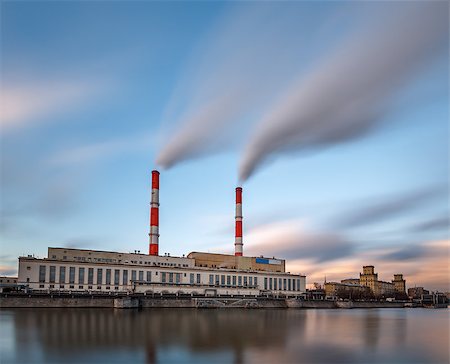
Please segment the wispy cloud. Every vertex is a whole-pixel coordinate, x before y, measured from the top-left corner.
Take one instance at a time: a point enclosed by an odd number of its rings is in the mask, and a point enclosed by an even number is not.
[[[0,121],[2,130],[7,131],[14,130],[39,123],[48,121],[53,118],[81,108],[86,105],[93,104],[98,97],[107,90],[106,83],[94,78],[88,80],[67,78],[67,79],[30,80],[26,83],[13,84],[9,83],[3,83],[0,89],[1,95]]]
[[[64,149],[48,158],[47,162],[49,166],[59,166],[75,164],[96,162],[111,157],[132,152],[147,152],[155,143],[155,138],[153,133],[144,132],[139,134],[120,136],[122,137],[104,140],[82,145],[76,146],[72,148]]]
[[[415,209],[422,207],[436,199],[445,196],[447,189],[440,186],[435,186],[406,192],[406,193],[374,198],[370,201],[362,202],[359,207],[349,212],[344,212],[337,218],[336,225],[341,228],[354,227],[376,223],[404,214],[408,214]]]
[[[353,253],[354,248],[354,244],[343,236],[336,233],[312,231],[306,228],[304,222],[296,219],[292,219],[263,225],[250,229],[245,236],[245,248],[246,254],[259,256],[261,254],[294,260],[300,258],[309,259],[317,263],[335,260]]]
[[[288,261],[287,269],[294,272],[301,272],[307,275],[307,283],[319,282],[323,283],[325,276],[328,281],[339,281],[346,278],[358,278],[363,265],[374,265],[380,280],[391,281],[394,274],[403,273],[408,287],[424,286],[428,289],[446,291],[450,290],[449,271],[448,263],[450,240],[430,240],[411,245],[407,243],[403,243],[386,247],[376,247],[368,249],[357,249],[351,254],[340,258],[327,265],[317,264],[306,257]]]

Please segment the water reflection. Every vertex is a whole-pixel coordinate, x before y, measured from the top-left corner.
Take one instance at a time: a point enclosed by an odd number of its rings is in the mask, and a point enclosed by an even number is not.
[[[143,362],[147,363],[182,362],[283,363],[341,362],[354,363],[387,362],[408,362],[433,363],[448,362],[448,312],[444,310],[389,310],[238,310],[150,309],[141,311],[97,309],[18,309],[0,311],[1,323],[1,336],[10,340],[1,340],[2,362]],[[425,321],[431,328],[428,332],[420,327]]]

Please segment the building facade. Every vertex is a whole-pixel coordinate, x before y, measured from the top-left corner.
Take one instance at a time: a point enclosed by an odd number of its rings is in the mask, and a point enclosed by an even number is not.
[[[196,262],[196,258],[184,257],[156,256],[131,253],[106,252],[89,250],[58,248],[48,248],[48,258],[19,257],[19,283],[25,285],[34,291],[104,292],[157,293],[191,294],[244,295],[258,296],[264,294],[295,296],[305,292],[306,276],[292,274],[280,271],[265,270],[257,265],[246,269],[234,268],[225,266],[219,267],[212,267],[204,266],[204,261]],[[246,257],[251,261],[262,258]],[[236,257],[223,255],[227,259]],[[209,253],[201,253],[203,258]]]
[[[338,296],[345,295],[351,297],[358,297],[366,295],[370,292],[370,288],[365,286],[360,286],[362,285],[351,283],[327,282],[324,284],[325,292],[326,296]]]

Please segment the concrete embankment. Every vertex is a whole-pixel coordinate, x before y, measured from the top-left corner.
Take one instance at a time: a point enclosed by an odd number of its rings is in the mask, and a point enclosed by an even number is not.
[[[356,308],[403,308],[405,303],[401,302],[375,302],[377,301],[372,302],[352,301],[336,301],[335,303],[337,308],[343,308],[347,309]]]
[[[67,307],[90,308],[115,308],[119,309],[136,308],[202,308],[206,309],[211,308],[238,308],[261,309],[271,308],[312,309],[325,309],[342,308],[346,309],[355,308],[397,308],[404,307],[404,303],[394,302],[362,302],[340,301],[306,301],[294,299],[257,297],[259,298],[247,298],[243,297],[239,298],[207,297],[173,297],[169,298],[145,296],[65,296],[41,295],[37,296],[33,295],[5,295],[0,297],[0,308],[62,308]]]
[[[12,296],[0,297],[0,308],[61,308],[68,307],[91,308],[109,308],[114,307],[114,298],[110,297],[96,297],[94,298],[90,296],[82,297],[54,297],[50,296]]]

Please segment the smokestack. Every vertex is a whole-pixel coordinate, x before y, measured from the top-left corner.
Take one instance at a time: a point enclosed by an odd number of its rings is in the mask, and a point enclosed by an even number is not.
[[[150,207],[150,222],[149,245],[149,255],[158,256],[159,238],[159,176],[159,172],[153,169],[152,174],[152,186]]]
[[[242,226],[242,188],[237,186],[236,191],[236,202],[235,225],[235,256],[242,256],[243,254],[243,249]]]

